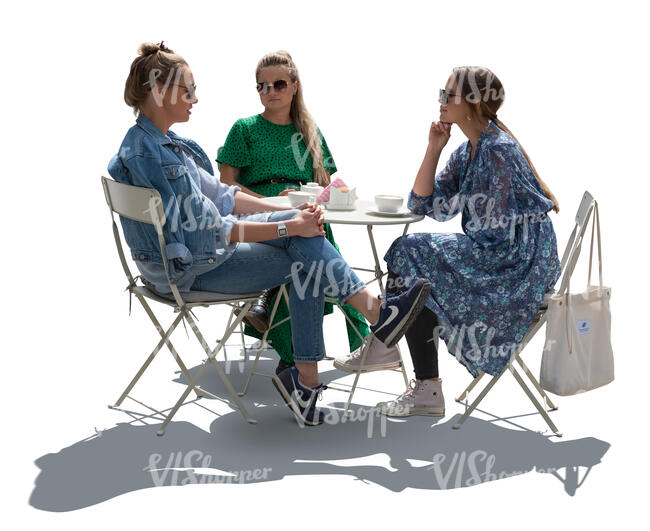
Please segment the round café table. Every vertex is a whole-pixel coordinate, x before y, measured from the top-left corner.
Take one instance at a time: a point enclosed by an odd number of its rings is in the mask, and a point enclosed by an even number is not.
[[[381,215],[368,212],[375,207],[375,202],[367,200],[357,200],[354,210],[347,211],[341,210],[331,210],[324,207],[325,223],[366,226],[368,236],[373,254],[374,268],[370,269],[366,267],[352,267],[353,270],[374,273],[374,278],[365,284],[377,281],[383,295],[385,295],[385,287],[382,279],[388,273],[382,269],[373,234],[373,226],[396,225],[404,225],[403,235],[407,234],[410,224],[421,221],[425,216],[411,213],[403,215]],[[290,206],[288,197],[283,196],[263,198],[265,201],[284,206]]]

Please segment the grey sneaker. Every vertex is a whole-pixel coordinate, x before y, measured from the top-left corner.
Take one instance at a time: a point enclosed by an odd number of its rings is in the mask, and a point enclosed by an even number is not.
[[[444,398],[441,387],[441,380],[411,380],[409,388],[397,399],[389,402],[380,402],[376,407],[382,413],[388,416],[401,417],[415,415],[444,416],[445,412]]]
[[[401,366],[401,356],[397,346],[388,347],[382,342],[371,332],[369,335],[364,338],[361,346],[353,352],[342,357],[336,358],[334,362],[334,367],[345,372],[368,372],[398,368]],[[362,355],[366,353],[363,368],[361,368]]]

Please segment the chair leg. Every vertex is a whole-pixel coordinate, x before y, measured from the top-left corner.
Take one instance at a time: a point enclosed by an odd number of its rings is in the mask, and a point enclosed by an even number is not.
[[[240,334],[243,352],[244,352],[244,361],[245,363],[249,361],[249,357],[248,350],[246,345],[245,338],[243,323],[241,322],[240,321],[239,328]]]
[[[348,400],[347,401],[343,414],[344,417],[348,414],[350,405],[358,383],[359,377],[360,379],[361,371],[359,370],[355,372],[355,378],[352,386],[349,392]]]
[[[214,350],[210,350],[198,327],[187,311],[183,310],[192,330],[208,356],[208,358],[203,365],[194,378],[190,380],[186,388],[162,424],[156,434],[160,436],[164,435],[166,427],[175,415],[191,391],[195,387],[208,366],[212,363],[215,367],[219,376],[247,422],[254,424],[258,422],[249,416],[244,406],[239,397],[232,387],[226,375],[216,361],[216,356],[223,346],[228,337],[232,334],[243,318],[246,312],[242,312],[235,321],[225,332],[221,341],[220,340]]]
[[[266,339],[268,335],[268,330],[267,330],[260,341],[260,346],[258,350],[252,367],[250,371],[245,385],[242,391],[237,394],[242,397],[247,394],[253,377],[260,358],[261,357],[261,353],[264,349],[266,345]]]
[[[189,379],[190,375],[188,370],[175,348],[169,339],[170,333],[165,340],[165,343],[176,361],[185,377]],[[161,325],[146,301],[141,295],[137,294],[138,299],[140,300],[142,304],[157,330],[158,330],[161,336],[163,336]],[[197,397],[201,397],[201,394],[199,390],[195,390]],[[179,314],[182,320],[182,313]]]
[[[556,436],[561,437],[562,435],[557,428],[550,418],[543,406],[539,403],[535,397],[516,370],[514,366],[510,365],[508,367],[515,378],[524,391],[553,432]]]
[[[225,329],[229,329],[234,315],[234,308],[230,312],[228,321]],[[225,344],[223,345],[224,359],[226,361],[228,361],[227,351],[227,347]],[[241,321],[240,324],[241,326]]]
[[[216,357],[219,351],[236,328],[243,318],[244,314],[238,316],[234,324],[227,329],[219,345],[212,351],[210,349],[193,318],[188,314],[185,315],[188,320],[192,329],[208,356],[208,360],[213,364],[226,388],[244,417],[250,423],[256,423],[257,421],[251,418],[248,414],[243,404],[223,370],[217,362]]]
[[[516,359],[519,364],[524,372],[529,378],[531,382],[536,389],[540,394],[548,407],[549,411],[554,411],[558,409],[553,403],[541,386],[535,377],[528,368],[523,361],[519,355],[517,355]]]
[[[477,377],[472,381],[459,397],[455,399],[458,402],[463,402],[471,391],[478,383],[481,380],[485,373],[481,371]]]
[[[253,376],[257,374],[261,375],[261,373],[255,373],[262,351],[267,345],[266,341],[270,330],[282,324],[291,318],[287,317],[276,323],[273,322],[282,297],[284,297],[287,307],[289,303],[287,290],[285,285],[281,285],[278,293],[275,298],[274,304],[269,317],[269,322],[272,323],[269,328],[264,334],[261,340],[260,347],[257,352],[253,365],[250,371],[245,385],[242,391],[238,393],[238,396],[243,397],[248,393]],[[264,375],[267,376],[272,377],[272,375]]]
[[[493,376],[491,380],[485,387],[477,397],[472,404],[467,407],[466,410],[459,421],[453,426],[453,429],[459,429],[461,426],[476,408],[487,394],[506,371],[505,366],[502,371],[496,376]]]
[[[174,321],[167,331],[163,335],[161,339],[135,376],[127,386],[113,406],[109,405],[109,408],[118,408],[131,391],[142,375],[164,345],[167,338],[176,328],[183,316],[179,315]]]

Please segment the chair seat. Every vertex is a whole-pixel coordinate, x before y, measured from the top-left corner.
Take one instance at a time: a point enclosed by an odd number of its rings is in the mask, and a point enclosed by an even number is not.
[[[183,301],[189,304],[201,304],[222,303],[231,301],[236,302],[242,301],[248,299],[257,299],[261,294],[261,292],[246,294],[225,294],[213,292],[201,291],[180,292]],[[134,286],[133,291],[145,297],[170,306],[176,306],[176,302],[172,293],[165,294],[158,292],[154,287],[144,286]]]

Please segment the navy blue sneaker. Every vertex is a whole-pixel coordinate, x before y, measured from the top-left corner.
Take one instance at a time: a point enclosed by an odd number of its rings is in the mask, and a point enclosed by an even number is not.
[[[424,306],[431,289],[430,283],[425,279],[418,279],[407,289],[396,294],[388,294],[380,308],[379,318],[376,324],[369,326],[372,333],[389,348],[395,345],[402,337]]]
[[[299,381],[299,371],[295,366],[291,366],[280,372],[277,376],[273,378],[273,384],[280,393],[288,407],[293,411],[297,421],[301,425],[307,425],[314,426],[324,423],[324,413],[316,410],[316,403],[323,390],[327,389],[326,385],[320,384],[313,389],[302,385]]]

